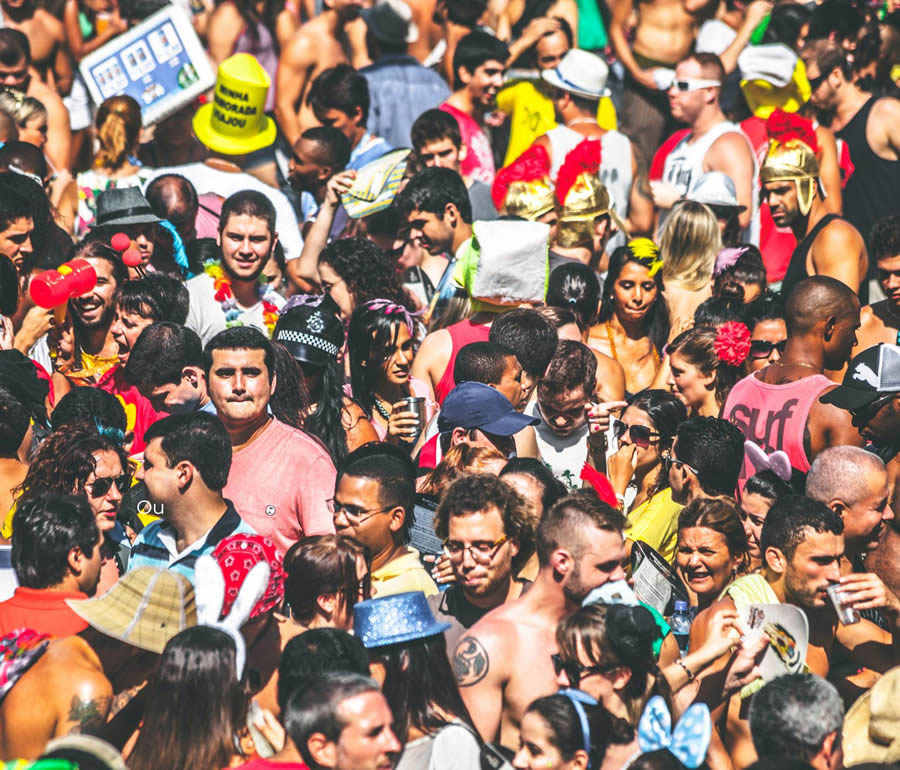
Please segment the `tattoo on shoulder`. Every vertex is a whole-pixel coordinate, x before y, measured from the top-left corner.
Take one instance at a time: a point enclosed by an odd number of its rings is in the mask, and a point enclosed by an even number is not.
[[[467,636],[462,638],[458,644],[454,655],[453,664],[454,673],[458,686],[463,687],[471,686],[481,681],[489,671],[489,656],[483,645],[475,637]]]
[[[76,723],[69,733],[95,733],[105,724],[111,698],[107,697],[101,697],[86,701],[81,700],[78,696],[73,696],[68,715],[68,721]]]

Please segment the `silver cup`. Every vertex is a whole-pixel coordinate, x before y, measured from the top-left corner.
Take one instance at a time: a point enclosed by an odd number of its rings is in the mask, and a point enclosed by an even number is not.
[[[827,594],[833,605],[838,618],[841,624],[848,625],[859,622],[861,617],[859,611],[852,607],[844,603],[840,584],[834,583],[829,585],[826,589]]]
[[[410,441],[415,443],[425,426],[425,397],[420,397],[410,396],[401,400],[403,404],[402,412],[410,412],[415,413],[418,421],[418,425],[415,436],[411,437]]]

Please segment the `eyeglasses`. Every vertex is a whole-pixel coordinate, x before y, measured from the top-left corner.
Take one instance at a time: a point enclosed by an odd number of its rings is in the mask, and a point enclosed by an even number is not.
[[[857,409],[849,409],[849,411],[857,423],[864,424],[871,420],[881,409],[886,404],[896,397],[897,393],[890,393],[882,396]]]
[[[378,509],[364,510],[352,505],[345,505],[332,498],[326,501],[327,508],[333,517],[342,512],[351,524],[359,524],[378,514],[392,510],[394,506],[391,506]]]
[[[508,537],[504,535],[496,541],[476,541],[470,544],[464,544],[463,542],[454,540],[445,540],[443,544],[448,556],[450,560],[458,562],[463,560],[465,551],[468,550],[472,558],[476,563],[483,564],[488,564],[493,559],[501,545],[507,541]]]
[[[628,433],[632,442],[640,448],[645,449],[650,446],[652,437],[659,437],[660,433],[652,431],[649,427],[641,425],[630,425],[618,419],[614,419],[613,424],[614,435],[617,440],[621,440]]]
[[[667,473],[670,471],[673,466],[680,469],[685,468],[693,473],[694,475],[699,476],[699,472],[693,467],[688,464],[669,455],[662,456],[662,463],[663,467]]]
[[[130,482],[130,477],[126,474],[115,477],[101,477],[96,479],[92,482],[85,485],[88,490],[91,497],[95,499],[103,497],[108,493],[114,484],[120,493],[124,493]]]
[[[674,88],[681,93],[693,92],[708,87],[721,87],[721,82],[717,80],[707,79],[701,79],[685,78],[674,80],[670,88]]]
[[[765,340],[751,340],[750,352],[749,354],[752,359],[764,359],[771,356],[773,350],[777,350],[780,355],[783,355],[787,343],[787,339],[777,342],[773,342]]]
[[[621,664],[608,664],[591,667],[582,664],[575,660],[567,660],[558,654],[552,654],[551,659],[557,676],[564,672],[571,688],[578,688],[581,681],[584,677],[591,675],[606,673],[620,667]]]
[[[810,86],[811,93],[814,93],[824,81],[828,78],[831,73],[824,73],[814,78],[809,78],[808,82]]]

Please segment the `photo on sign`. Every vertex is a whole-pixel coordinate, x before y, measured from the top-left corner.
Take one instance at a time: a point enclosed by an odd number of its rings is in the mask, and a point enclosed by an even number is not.
[[[182,49],[179,39],[172,24],[165,24],[159,30],[155,31],[148,36],[149,42],[157,59],[161,62],[167,61],[180,53]]]
[[[156,66],[156,62],[152,57],[144,41],[140,41],[122,51],[122,58],[129,76],[133,80],[138,79],[154,70]]]

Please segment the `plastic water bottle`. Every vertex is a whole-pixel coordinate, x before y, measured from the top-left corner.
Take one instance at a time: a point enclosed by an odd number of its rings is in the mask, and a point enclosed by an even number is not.
[[[691,624],[691,619],[686,601],[676,600],[674,604],[674,611],[670,619],[669,624],[672,632],[676,640],[682,655],[686,654],[688,650],[689,636]]]

